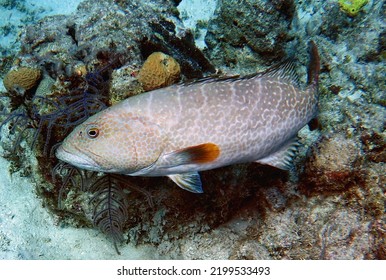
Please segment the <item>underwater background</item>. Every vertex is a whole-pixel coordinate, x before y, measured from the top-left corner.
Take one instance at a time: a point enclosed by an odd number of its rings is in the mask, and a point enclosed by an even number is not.
[[[26,1],[0,0],[0,140],[0,259],[386,259],[386,98],[385,63],[386,57],[386,1],[364,0],[272,0],[244,0],[172,0]],[[205,194],[192,194],[178,188],[167,178],[130,177],[82,171],[59,162],[52,153],[72,128],[100,110],[130,96],[176,83],[213,75],[225,76],[250,74],[262,71],[288,57],[294,57],[301,83],[307,83],[308,44],[312,39],[318,47],[321,59],[318,129],[311,130],[307,126],[299,132],[301,144],[292,170],[288,172],[254,163],[231,166],[201,173]]]

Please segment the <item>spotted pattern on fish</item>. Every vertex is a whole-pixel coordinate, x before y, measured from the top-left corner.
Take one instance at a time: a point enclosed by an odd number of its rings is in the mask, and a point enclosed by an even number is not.
[[[197,172],[232,164],[255,161],[285,169],[289,164],[292,155],[297,146],[296,137],[298,131],[317,115],[319,58],[315,44],[311,44],[310,74],[308,87],[302,89],[298,84],[293,63],[289,62],[262,73],[239,78],[206,79],[195,83],[180,84],[131,97],[93,116],[77,127],[64,141],[55,154],[58,158],[81,168],[99,171],[119,173],[134,176],[168,176],[181,187],[192,192],[202,192],[201,182]]]

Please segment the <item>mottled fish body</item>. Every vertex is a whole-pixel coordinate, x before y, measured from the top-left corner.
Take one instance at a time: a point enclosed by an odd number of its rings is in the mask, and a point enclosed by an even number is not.
[[[96,114],[80,125],[66,138],[55,154],[62,160],[81,168],[98,171],[124,174],[134,176],[168,176],[181,187],[192,192],[202,192],[200,177],[197,172],[237,163],[256,162],[267,164],[283,169],[287,169],[297,144],[296,138],[298,131],[317,115],[319,59],[316,46],[312,44],[308,87],[303,89],[299,87],[292,62],[287,62],[266,72],[241,78],[207,79],[198,82],[176,85],[131,97],[118,104]]]

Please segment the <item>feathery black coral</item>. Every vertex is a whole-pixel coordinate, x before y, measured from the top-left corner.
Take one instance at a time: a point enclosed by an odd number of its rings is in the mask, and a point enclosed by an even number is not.
[[[94,114],[107,107],[108,97],[106,90],[102,90],[107,82],[100,76],[98,72],[87,74],[84,83],[84,87],[77,88],[72,90],[69,95],[58,96],[49,98],[44,96],[35,95],[30,100],[26,97],[20,102],[16,108],[10,112],[3,110],[0,115],[6,118],[0,122],[0,131],[7,126],[11,127],[9,133],[16,135],[15,148],[18,147],[28,129],[32,128],[32,142],[31,146],[34,147],[39,137],[43,136],[43,154],[48,155],[49,149],[51,144],[51,138],[54,132],[54,128],[61,131],[67,131],[71,129],[84,121]],[[50,107],[50,112],[44,113],[41,112]]]
[[[4,96],[0,96],[10,100],[10,112],[6,109],[0,110],[0,119],[3,115],[4,120],[0,121],[0,133],[3,128],[10,127],[9,134],[14,134],[16,138],[14,146],[18,147],[22,139],[27,137],[27,131],[32,131],[32,142],[31,147],[34,147],[39,137],[43,137],[43,155],[47,156],[50,149],[54,142],[61,141],[67,132],[86,120],[91,116],[96,113],[107,107],[109,103],[109,85],[112,71],[121,66],[123,62],[122,55],[118,54],[107,60],[108,54],[103,57],[101,51],[100,58],[106,60],[102,66],[86,74],[85,77],[79,75],[65,76],[56,80],[60,81],[67,90],[53,91],[53,95],[45,96],[35,95],[35,92],[25,92],[21,94],[17,94],[10,92]]]
[[[93,225],[97,227],[104,233],[111,238],[118,254],[120,254],[118,249],[117,244],[123,241],[122,234],[124,226],[128,218],[128,201],[127,196],[123,191],[119,177],[111,174],[102,174],[90,171],[82,170],[63,162],[59,162],[52,171],[53,180],[58,176],[62,178],[62,182],[58,196],[58,208],[62,209],[63,196],[66,189],[80,188],[80,192],[88,192],[93,195],[89,202],[93,209],[92,219]]]
[[[129,183],[127,177],[115,174],[106,174],[79,169],[67,163],[61,162],[56,165],[52,171],[53,182],[57,182],[56,177],[61,177],[61,182],[58,197],[58,208],[63,210],[63,204],[65,192],[67,189],[71,190],[78,189],[82,192],[87,192],[92,194],[92,198],[87,202],[91,205],[93,225],[97,227],[104,233],[111,238],[118,254],[120,254],[117,245],[123,241],[123,231],[128,219],[128,210],[130,206],[128,196],[123,189],[130,189],[141,193],[146,197],[150,207],[154,206],[150,193],[141,188]]]
[[[105,234],[112,238],[117,253],[120,254],[120,253],[116,244],[123,241],[122,234],[123,228],[128,218],[128,207],[127,198],[120,184],[120,179],[110,174],[105,174],[92,184],[90,190],[93,194],[93,198],[89,202],[94,206],[93,217],[93,224],[102,230]]]

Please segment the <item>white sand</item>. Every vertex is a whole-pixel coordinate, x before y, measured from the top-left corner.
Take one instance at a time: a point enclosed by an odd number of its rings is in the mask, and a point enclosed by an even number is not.
[[[70,14],[74,12],[79,4],[83,0],[25,0],[27,8],[36,9],[41,8],[45,10],[45,11],[40,14],[43,16],[53,15],[66,14]]]
[[[65,14],[70,14],[76,11],[76,9],[82,0],[26,0],[24,1],[18,1],[18,6],[11,9],[0,6],[0,46],[7,49],[19,49],[19,44],[17,38],[22,27],[30,22],[34,22],[46,16]],[[0,5],[5,3],[0,0]]]
[[[0,156],[0,259],[148,259],[157,258],[153,254],[151,248],[147,247],[134,248],[130,245],[125,245],[120,247],[121,255],[117,255],[113,246],[102,233],[95,229],[78,229],[70,227],[62,228],[55,224],[55,217],[42,207],[41,201],[35,194],[35,187],[29,178],[23,178],[18,174],[10,175],[8,171],[10,163]]]
[[[205,36],[207,32],[206,28],[196,28],[198,23],[201,21],[203,22],[207,22],[213,17],[215,9],[217,5],[218,0],[182,0],[177,7],[180,13],[180,17],[185,27],[197,33],[195,41],[198,48],[203,49],[206,47]]]

